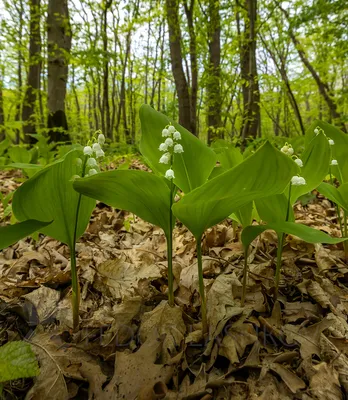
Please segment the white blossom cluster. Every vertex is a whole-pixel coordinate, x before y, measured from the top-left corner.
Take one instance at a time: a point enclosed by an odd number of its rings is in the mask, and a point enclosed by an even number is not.
[[[291,179],[291,185],[296,186],[306,185],[306,181],[303,177],[299,176],[293,176]]]
[[[181,135],[179,131],[177,131],[175,127],[171,125],[167,125],[162,131],[162,137],[165,138],[164,142],[160,144],[159,149],[162,152],[164,152],[159,161],[159,163],[165,164],[169,164],[172,166],[165,172],[165,177],[170,180],[175,178],[174,172],[172,168],[173,158],[174,153],[182,153],[184,152],[183,148],[181,144],[177,143],[177,141],[181,140]]]
[[[105,142],[105,136],[101,133],[97,136],[96,142],[86,145],[83,150],[84,155],[88,158],[86,162],[86,170],[85,176],[91,176],[97,174],[99,170],[98,166],[97,159],[103,157],[105,153],[102,148]],[[83,162],[80,158],[76,158],[76,164],[82,168]],[[80,178],[76,174],[73,178]]]
[[[326,136],[326,135],[323,129],[318,126],[314,129],[314,134],[315,132],[316,136],[321,132],[327,137],[329,145],[331,146],[335,145],[335,144],[334,140]],[[333,166],[337,166],[338,164],[337,160],[336,159],[332,159],[330,165]]]
[[[292,144],[285,143],[285,145],[281,148],[281,152],[282,152],[287,155],[290,156],[292,156],[294,153],[294,151],[291,145]]]
[[[294,162],[301,168],[303,167],[303,161],[295,155],[294,156],[294,151],[291,145],[291,144],[286,143],[281,149],[282,152],[287,155],[293,158],[294,158]],[[306,182],[304,178],[299,176],[294,176],[291,181],[291,184],[297,186],[306,184]]]

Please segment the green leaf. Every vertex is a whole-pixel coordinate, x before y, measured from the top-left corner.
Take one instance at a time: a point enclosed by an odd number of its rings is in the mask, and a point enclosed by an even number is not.
[[[49,225],[52,221],[48,222],[44,222],[36,220],[27,220],[13,225],[1,226],[0,229],[0,250],[10,246],[23,238],[28,236],[37,231]]]
[[[267,141],[262,147],[240,164],[234,168],[214,178],[185,196],[178,203],[174,204],[173,209],[174,214],[180,221],[184,223],[198,240],[205,230],[219,222],[246,204],[256,199],[269,195],[283,192],[290,179],[297,171],[297,166],[292,160],[277,150]]]
[[[11,141],[7,138],[4,139],[4,140],[0,142],[0,156],[2,156],[5,151],[10,147],[11,143]]]
[[[209,177],[216,163],[216,157],[215,153],[196,137],[178,124],[172,122],[169,118],[153,109],[147,105],[142,105],[140,109],[140,115],[142,134],[140,144],[140,150],[153,170],[163,177],[169,165],[159,164],[159,159],[163,153],[158,150],[159,146],[164,140],[162,137],[162,130],[170,123],[181,133],[181,143],[185,152],[179,154],[175,154],[173,168],[175,175],[174,183],[183,191],[187,193],[205,183]]]
[[[39,171],[35,175],[20,186],[16,191],[13,198],[13,211],[16,217],[20,221],[31,219],[53,221],[51,225],[39,230],[41,232],[73,247],[73,242],[77,207],[79,199],[79,195],[73,188],[72,176],[81,173],[81,172],[75,161],[77,157],[81,156],[81,151],[73,150],[63,158]],[[88,224],[91,214],[96,202],[89,198],[82,196],[78,218],[78,222],[76,239],[80,237],[84,232]]]
[[[264,221],[268,222],[275,221],[285,221],[286,219],[288,204],[288,200],[287,196],[283,193],[281,193],[255,200],[255,204],[258,212],[259,217]],[[295,219],[292,207],[290,207],[288,221],[294,222]]]
[[[40,372],[37,360],[35,355],[31,348],[30,344],[20,341],[16,341],[12,342],[9,342],[0,348],[0,382],[4,382],[21,378],[25,378],[37,376]]]
[[[306,179],[306,185],[298,186],[292,186],[291,195],[291,204],[294,204],[299,197],[306,193],[310,192],[318,186],[326,176],[328,172],[330,160],[330,146],[327,139],[323,134],[319,134],[312,139],[308,144],[301,158],[303,162],[300,175]]]
[[[332,201],[342,208],[347,212],[348,212],[348,183],[341,185],[338,189],[332,185],[327,183],[321,183],[317,188],[318,191],[330,200]]]
[[[233,213],[231,217],[241,224],[242,227],[247,226],[251,224],[253,219],[253,202],[251,202],[246,204],[240,208],[234,213]]]
[[[226,170],[234,167],[239,164],[243,161],[243,156],[239,148],[235,147],[230,143],[222,139],[218,139],[211,145],[212,149],[216,152],[218,161],[220,162],[222,168]]]
[[[26,148],[18,146],[13,146],[7,150],[10,158],[12,162],[17,163],[30,163],[31,157],[31,153]]]
[[[89,177],[83,179],[79,179],[74,182],[74,189],[80,193],[101,201],[116,208],[129,211],[137,215],[141,218],[149,222],[162,228],[167,236],[170,231],[170,190],[164,178],[155,175],[144,171],[130,170],[115,170],[105,172]]]
[[[242,232],[241,239],[243,244],[246,249],[256,237],[260,234],[266,230],[273,230],[278,233],[283,233],[290,234],[296,236],[309,243],[323,243],[334,244],[342,242],[348,238],[333,238],[325,233],[315,229],[302,224],[298,224],[293,222],[284,222],[272,222],[265,225],[254,225],[246,227]]]
[[[339,179],[340,183],[348,183],[348,159],[347,155],[348,141],[348,135],[342,132],[341,130],[330,124],[319,120],[315,120],[310,126],[306,132],[306,141],[308,144],[310,140],[315,137],[314,129],[319,126],[324,132],[327,138],[333,139],[335,143],[331,148],[332,154],[332,158],[338,160],[339,171],[337,167],[332,167],[332,171],[335,176]]]

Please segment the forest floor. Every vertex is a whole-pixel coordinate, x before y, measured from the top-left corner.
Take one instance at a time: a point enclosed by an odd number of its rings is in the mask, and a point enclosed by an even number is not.
[[[131,214],[97,203],[87,230],[77,245],[78,264],[81,289],[80,326],[76,333],[72,329],[71,288],[69,253],[67,246],[41,234],[37,242],[28,237],[0,253],[0,346],[10,340],[27,340],[38,356],[41,372],[37,378],[17,380],[5,385],[5,398],[16,398],[61,400],[68,399],[188,399],[304,399],[344,399],[348,392],[348,269],[341,244],[328,246],[308,244],[292,236],[287,236],[284,248],[282,278],[278,300],[274,303],[273,292],[277,238],[275,232],[267,231],[254,241],[249,259],[248,295],[245,307],[240,305],[243,258],[240,229],[234,230],[231,221],[227,220],[206,232],[203,245],[204,281],[206,285],[209,334],[203,338],[199,316],[198,278],[194,238],[179,222],[175,228],[174,241],[175,308],[167,305],[166,241],[161,230]],[[295,204],[296,221],[325,231],[333,236],[340,236],[334,208],[330,202],[314,194],[307,205]],[[19,185],[20,172],[1,171],[2,192],[13,190]]]

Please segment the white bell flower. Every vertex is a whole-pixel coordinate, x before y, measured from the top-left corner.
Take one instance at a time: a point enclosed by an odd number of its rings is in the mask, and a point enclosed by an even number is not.
[[[334,145],[335,144],[334,140],[330,139],[328,141],[329,145]]]
[[[181,144],[176,144],[174,147],[174,153],[182,153],[184,152],[183,148]]]
[[[292,156],[294,153],[294,151],[292,147],[289,147],[288,150],[287,154],[290,156]]]
[[[80,178],[80,176],[75,174],[75,175],[72,176],[72,180],[75,180]]]
[[[165,178],[170,179],[168,180],[175,179],[174,172],[172,169],[168,169],[165,174]]]
[[[94,152],[96,152],[102,149],[101,148],[101,147],[99,143],[94,143],[92,147]]]
[[[168,164],[170,160],[171,156],[170,153],[166,153],[162,155],[159,161],[159,163]]]
[[[80,167],[81,167],[83,162],[82,161],[80,158],[77,158],[75,161],[77,166]]]
[[[174,126],[170,125],[168,128],[169,133],[172,134],[176,131],[176,128]]]
[[[164,128],[162,131],[162,137],[169,137],[170,135],[170,133],[168,129]]]
[[[96,151],[96,158],[100,158],[104,156],[105,154],[103,150],[101,149],[100,149]]]
[[[92,176],[98,173],[96,169],[90,169],[88,173],[88,176]]]
[[[331,161],[330,165],[333,166],[337,166],[338,165],[338,161],[335,159],[331,160]]]
[[[169,146],[165,143],[161,143],[159,147],[159,150],[162,151],[167,151],[168,147]]]
[[[298,158],[293,161],[300,167],[303,167],[303,163],[301,159]]]
[[[181,140],[181,135],[179,131],[175,131],[173,134],[173,139],[176,140]]]
[[[105,143],[105,136],[103,134],[99,134],[98,137],[98,142],[101,146],[102,145]]]
[[[293,186],[297,186],[306,185],[306,182],[304,178],[299,176],[293,176],[291,179],[291,183]]]
[[[319,134],[319,130],[320,129],[316,128],[315,127],[314,132],[317,136]]]
[[[85,146],[83,151],[84,155],[92,155],[93,151],[94,150],[90,147],[92,146]]]
[[[281,148],[281,152],[282,152],[286,154],[288,153],[288,149],[290,148],[286,145],[285,145]]]
[[[164,143],[168,146],[166,147],[169,147],[173,146],[174,143],[172,139],[171,138],[167,138]]]
[[[96,159],[91,157],[91,158],[88,159],[87,164],[89,167],[94,167],[98,165]]]

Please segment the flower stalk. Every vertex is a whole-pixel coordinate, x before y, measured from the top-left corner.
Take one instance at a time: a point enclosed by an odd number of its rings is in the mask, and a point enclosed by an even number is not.
[[[201,242],[202,238],[196,239],[197,260],[198,266],[199,287],[199,291],[201,299],[201,309],[202,327],[203,335],[205,335],[208,331],[207,317],[206,302],[205,291],[203,275],[202,251],[201,246]]]

